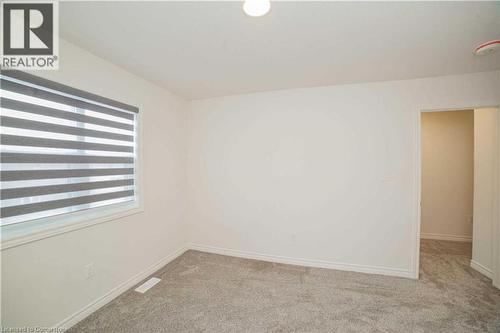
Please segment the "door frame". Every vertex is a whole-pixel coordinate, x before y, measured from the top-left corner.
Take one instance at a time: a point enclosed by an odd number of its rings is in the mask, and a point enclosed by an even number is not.
[[[415,202],[416,222],[413,227],[414,239],[414,251],[411,260],[412,261],[413,273],[415,279],[419,279],[420,255],[420,237],[421,225],[422,175],[422,159],[421,150],[422,128],[421,124],[422,120],[422,114],[426,112],[443,112],[465,110],[472,110],[482,108],[497,108],[497,136],[496,140],[497,144],[497,153],[495,159],[495,168],[497,171],[495,174],[495,185],[493,202],[495,206],[493,207],[494,211],[494,217],[492,235],[492,256],[493,262],[492,273],[492,282],[494,286],[500,289],[500,106],[496,105],[486,105],[488,106],[458,107],[442,109],[421,109],[416,114],[415,154],[415,173],[414,182],[416,191],[415,196]]]
[[[492,246],[493,250],[492,258],[493,262],[492,272],[493,270],[492,279],[493,284],[496,288],[500,289],[500,107],[497,105],[497,120],[496,143],[497,141],[496,166],[497,171],[495,174],[496,178],[494,194],[494,218],[496,223],[493,223],[493,228],[492,232],[494,239]]]

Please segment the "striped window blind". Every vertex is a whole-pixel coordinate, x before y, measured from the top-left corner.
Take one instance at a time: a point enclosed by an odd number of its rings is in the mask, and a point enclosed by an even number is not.
[[[136,120],[138,108],[18,71],[2,71],[0,78],[1,108],[0,122],[1,128],[1,225],[4,226],[114,204],[136,201]]]

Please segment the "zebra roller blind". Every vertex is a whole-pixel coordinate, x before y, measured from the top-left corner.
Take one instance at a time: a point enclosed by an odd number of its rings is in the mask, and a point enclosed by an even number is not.
[[[139,109],[134,107],[21,72],[13,71],[3,71],[0,78],[1,108],[1,211],[0,215],[2,226],[108,205],[116,204],[136,200],[136,117]]]

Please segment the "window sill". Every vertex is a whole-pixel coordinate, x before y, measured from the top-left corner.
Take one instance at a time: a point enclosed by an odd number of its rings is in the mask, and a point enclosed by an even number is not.
[[[47,238],[100,224],[140,213],[144,211],[143,207],[137,202],[130,203],[118,204],[111,207],[102,207],[102,209],[92,209],[92,211],[84,211],[58,216],[51,217],[24,223],[9,225],[1,227],[1,251]]]

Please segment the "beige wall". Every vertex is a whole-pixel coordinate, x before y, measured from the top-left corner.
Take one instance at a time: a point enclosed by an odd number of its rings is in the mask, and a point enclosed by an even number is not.
[[[422,185],[421,234],[422,238],[428,238],[454,240],[470,240],[472,235],[473,199],[474,173],[474,110],[464,111],[428,112],[422,113],[421,131],[422,153]]]
[[[497,158],[498,136],[497,132],[498,112],[496,108],[475,109],[475,185],[474,208],[473,252],[471,265],[487,276],[492,276],[493,262],[493,233],[494,229],[493,224],[496,217],[495,193],[496,189]]]

